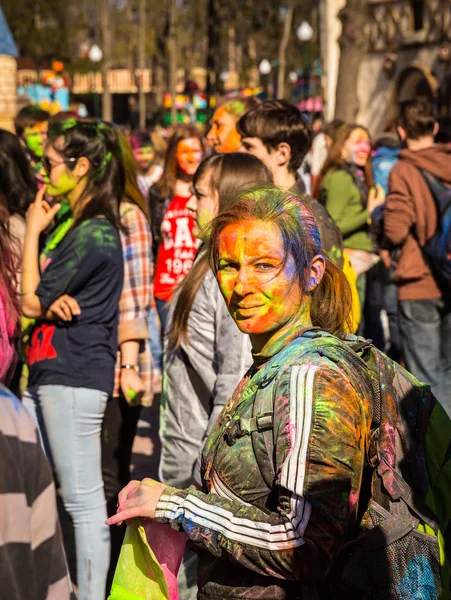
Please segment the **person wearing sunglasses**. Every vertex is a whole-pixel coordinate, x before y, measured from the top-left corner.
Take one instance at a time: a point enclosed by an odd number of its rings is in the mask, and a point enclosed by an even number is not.
[[[74,523],[77,564],[78,600],[96,600],[104,598],[110,551],[109,529],[102,524],[107,514],[102,478],[100,444],[101,426],[108,398],[113,389],[118,336],[118,311],[123,279],[123,256],[119,230],[121,230],[119,207],[125,189],[125,175],[118,137],[113,128],[102,123],[71,119],[52,123],[42,159],[45,186],[39,192],[27,212],[22,282],[22,308],[24,315],[35,320],[26,351],[30,379],[22,400],[38,423],[44,446],[58,477],[64,504]],[[39,238],[60,210],[62,198],[67,200],[71,213],[64,236],[54,242],[52,252],[39,266]]]

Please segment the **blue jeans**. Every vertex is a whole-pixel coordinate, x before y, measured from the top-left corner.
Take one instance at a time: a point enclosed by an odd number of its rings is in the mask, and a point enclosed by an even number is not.
[[[162,371],[163,358],[163,353],[160,334],[156,319],[157,319],[157,312],[155,308],[151,308],[149,312],[148,319],[148,325],[150,337],[150,346],[151,352],[154,362],[154,366],[156,370]]]
[[[168,301],[162,300],[155,297],[156,306],[161,326],[161,340],[163,340],[166,332],[168,312],[169,308],[169,304]]]
[[[32,390],[27,390],[23,396],[23,403],[38,424],[46,452],[57,472],[64,504],[73,521],[75,534],[77,566],[78,600],[103,600],[110,557],[110,534],[108,526],[104,524],[107,514],[101,467],[101,427],[107,401],[107,394],[96,390],[55,385],[44,385]]]
[[[407,368],[412,374],[420,380],[431,385],[433,391],[451,418],[451,301],[446,301],[442,299],[427,300],[400,301],[399,306],[400,328],[403,352]]]

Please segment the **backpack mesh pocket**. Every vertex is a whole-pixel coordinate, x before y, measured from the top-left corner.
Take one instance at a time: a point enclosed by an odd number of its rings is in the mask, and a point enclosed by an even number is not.
[[[412,531],[403,537],[389,544],[372,548],[364,548],[357,543],[348,548],[340,561],[340,579],[347,598],[382,600],[437,600],[440,596],[440,562],[438,541],[436,537],[416,531]],[[387,518],[386,511],[374,502],[370,503],[364,519],[366,529],[373,529]]]

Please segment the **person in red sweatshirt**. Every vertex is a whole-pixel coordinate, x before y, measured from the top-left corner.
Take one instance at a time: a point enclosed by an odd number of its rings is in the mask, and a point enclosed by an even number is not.
[[[422,381],[431,384],[432,390],[451,416],[451,294],[444,287],[440,288],[423,255],[422,248],[435,233],[439,224],[436,205],[424,173],[430,174],[446,187],[451,186],[451,145],[434,144],[434,137],[438,131],[438,124],[427,101],[418,99],[406,102],[401,106],[399,122],[401,136],[406,139],[406,147],[399,155],[399,162],[393,167],[389,181],[389,191],[384,212],[384,234],[386,246],[393,250],[393,259],[396,267],[392,279],[397,284],[400,316],[400,326],[404,358],[409,371]]]

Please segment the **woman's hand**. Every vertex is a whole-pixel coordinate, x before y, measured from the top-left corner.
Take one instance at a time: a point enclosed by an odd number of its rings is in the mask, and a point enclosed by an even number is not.
[[[160,497],[167,486],[150,478],[146,478],[141,482],[134,480],[129,483],[119,494],[117,513],[108,519],[105,524],[112,525],[116,524],[120,525],[126,520],[140,517],[155,518],[155,514],[156,506]]]
[[[61,207],[60,202],[51,207],[44,199],[46,188],[44,185],[37,193],[34,202],[29,207],[26,214],[26,218],[27,230],[39,234],[47,228],[53,220]]]
[[[121,369],[120,384],[123,395],[129,404],[139,404],[145,392],[145,386],[139,374],[133,369]]]
[[[383,189],[378,183],[376,186],[371,188],[369,192],[367,207],[368,212],[371,214],[378,206],[382,205],[385,201],[385,194]]]
[[[72,321],[73,317],[81,314],[81,310],[77,301],[72,297],[68,295],[64,295],[59,298],[51,305],[49,310],[60,319],[64,321]]]

